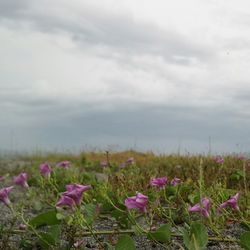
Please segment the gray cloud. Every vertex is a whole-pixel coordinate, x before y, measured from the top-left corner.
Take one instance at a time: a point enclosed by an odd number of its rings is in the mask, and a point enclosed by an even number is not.
[[[161,26],[149,18],[144,22],[127,9],[116,13],[109,8],[101,8],[106,4],[90,5],[87,1],[9,0],[0,0],[0,29],[1,43],[0,52],[2,60],[0,64],[0,115],[2,119],[0,125],[0,147],[21,149],[39,147],[50,148],[79,148],[85,144],[103,147],[112,144],[128,148],[136,144],[139,149],[158,149],[162,152],[176,152],[180,141],[183,151],[208,152],[208,137],[211,136],[214,151],[229,151],[236,150],[236,144],[242,145],[242,151],[250,150],[248,135],[250,122],[249,110],[250,106],[248,64],[249,39],[246,33],[234,29],[227,30],[231,23],[230,14],[223,21],[223,25],[219,27],[220,20],[209,12],[209,25],[202,19],[200,29],[191,29],[192,23],[185,24],[183,30],[164,21]],[[186,28],[190,28],[187,33],[182,31]],[[176,13],[181,20],[181,14]]]
[[[23,15],[20,13],[24,12],[27,7],[28,9],[28,7],[31,2],[30,0],[22,0],[24,1],[13,0],[7,1],[1,0],[0,3],[0,8],[1,18],[6,17],[13,18],[17,18],[21,15]]]
[[[248,134],[249,120],[244,120],[233,111],[223,109],[215,111],[212,109],[195,109],[176,107],[149,107],[136,108],[130,111],[126,110],[122,110],[114,112],[95,112],[65,116],[64,117],[56,116],[57,121],[48,119],[46,127],[41,124],[36,126],[18,127],[13,129],[17,146],[21,148],[33,148],[37,145],[44,147],[49,144],[49,148],[57,147],[68,148],[75,146],[79,148],[85,145],[95,145],[101,149],[110,144],[115,144],[126,148],[133,147],[135,143],[139,149],[147,150],[159,148],[162,152],[176,152],[179,142],[181,142],[182,151],[187,150],[194,150],[197,152],[208,152],[208,137],[211,136],[212,140],[212,148],[214,153],[221,151],[233,150],[237,149],[236,144],[242,145],[242,150],[246,151],[249,150],[250,140]],[[9,144],[10,136],[9,132],[2,135],[2,140]],[[36,118],[40,120],[39,114],[36,114]],[[48,115],[52,117],[57,112]],[[29,142],[31,136],[33,140]],[[8,131],[12,128],[11,126]]]
[[[71,35],[72,39],[81,46],[96,46],[102,48],[102,55],[107,48],[106,56],[112,58],[112,54],[117,53],[123,55],[129,54],[134,55],[151,55],[163,57],[165,61],[185,65],[190,64],[195,60],[203,62],[207,61],[215,55],[209,47],[190,40],[176,31],[172,30],[164,30],[153,24],[136,21],[131,15],[123,14],[115,14],[102,9],[94,8],[86,4],[82,6],[80,10],[76,8],[68,9],[59,2],[57,8],[53,11],[49,10],[55,6],[46,6],[46,1],[11,1],[7,3],[3,0],[0,3],[0,18],[3,20],[11,20],[18,26],[25,22],[31,24],[34,28],[44,32],[54,33],[61,32],[66,32]]]

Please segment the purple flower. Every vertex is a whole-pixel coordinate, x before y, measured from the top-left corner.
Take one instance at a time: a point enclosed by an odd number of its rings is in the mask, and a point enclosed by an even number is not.
[[[82,198],[82,196],[83,192],[84,192],[90,189],[91,187],[92,186],[87,186],[76,184],[70,184],[72,185],[67,185],[66,187],[67,191],[62,194],[65,196],[67,196],[73,199],[76,205],[80,205]]]
[[[170,185],[174,187],[178,185],[181,181],[182,180],[176,177],[175,177],[171,180]]]
[[[63,195],[62,195],[58,202],[56,203],[56,207],[62,207],[67,206],[71,208],[72,208],[75,203],[73,199],[67,196]]]
[[[15,184],[20,186],[24,188],[28,188],[29,186],[27,182],[28,175],[26,174],[28,173],[22,173],[18,175],[19,176],[14,177],[14,182]]]
[[[214,159],[214,161],[218,164],[223,164],[224,162],[224,158],[220,156],[216,156]]]
[[[104,160],[100,162],[100,166],[104,168],[107,167],[108,167],[109,164],[108,163],[106,160]]]
[[[84,186],[86,185],[76,184],[69,184],[67,186],[66,184],[66,189],[67,191],[71,191],[78,190],[82,192],[80,193],[82,193],[90,189],[91,187],[90,185]]]
[[[148,202],[148,197],[140,193],[137,193],[136,196],[130,197],[125,200],[125,205],[127,208],[128,209],[137,209],[141,211],[142,212],[146,212],[146,206]]]
[[[135,164],[135,161],[133,157],[131,157],[127,159],[126,164],[127,166]]]
[[[245,160],[246,159],[245,156],[241,155],[239,155],[238,158],[240,160]]]
[[[197,212],[201,214],[203,215],[201,216],[207,217],[205,218],[209,217],[210,200],[207,198],[203,198],[201,201],[201,203],[199,203],[193,206],[194,207],[189,207],[188,211],[191,212]]]
[[[45,176],[43,177],[49,178],[52,171],[51,166],[50,168],[49,164],[45,163],[42,163],[39,168],[40,168],[40,171],[41,175]]]
[[[238,193],[235,194],[235,195],[231,197],[226,201],[220,205],[217,211],[219,214],[221,211],[221,210],[227,207],[231,207],[231,209],[233,209],[235,211],[239,211],[238,201],[239,199],[240,194]]]
[[[135,163],[135,161],[133,157],[129,157],[131,158],[128,158],[126,162],[120,164],[120,168],[124,168],[128,166],[136,164]]]
[[[70,162],[68,161],[61,161],[63,162],[59,162],[57,165],[58,167],[65,168],[69,168],[70,166]]]
[[[86,186],[78,184],[70,184],[65,186],[67,191],[63,193],[60,199],[57,203],[56,206],[60,207],[61,206],[67,206],[71,207],[74,205],[75,205],[79,206],[81,203],[83,193],[91,188],[91,186]]]
[[[4,181],[5,179],[5,177],[4,176],[0,176],[0,181]]]
[[[13,188],[13,186],[9,186],[11,187],[8,187],[0,189],[0,201],[2,202],[7,206],[9,206],[11,202],[10,201],[8,195],[12,190]]]
[[[163,189],[165,186],[167,182],[167,178],[166,177],[163,177],[159,178],[155,178],[151,179],[150,184],[152,187],[156,187],[160,189]]]

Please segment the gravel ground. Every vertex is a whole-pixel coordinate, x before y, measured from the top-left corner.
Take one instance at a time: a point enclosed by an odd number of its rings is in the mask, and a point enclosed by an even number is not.
[[[171,244],[163,245],[162,246],[151,241],[150,240],[143,236],[135,236],[133,235],[132,237],[135,241],[136,245],[136,249],[141,250],[152,250],[150,249],[156,250],[171,249],[169,250],[181,249],[185,249],[181,238],[172,238]],[[208,246],[207,244],[206,250],[220,250],[225,249],[238,250],[243,249],[237,244],[233,243],[221,242],[209,241]],[[225,229],[224,236],[226,238],[234,238],[239,239],[240,235],[245,231],[238,224],[234,224]],[[85,238],[86,242],[85,246],[87,250],[88,249],[92,249],[97,250],[98,248],[95,240],[94,239],[89,237],[90,238]],[[103,230],[106,229],[112,229],[112,223],[107,220],[108,221],[104,221],[100,222],[98,228]],[[105,238],[107,241],[107,237],[101,237],[100,239],[102,242]],[[114,240],[117,240],[117,237],[113,237]],[[174,229],[173,232],[175,231]]]
[[[136,249],[141,250],[149,250],[154,249],[152,250],[175,249],[185,249],[181,239],[176,238],[172,238],[171,243],[166,245],[160,245],[153,242],[148,239],[144,236],[139,236],[131,235],[135,242]],[[215,242],[210,241],[205,249],[210,250],[220,250],[225,249],[238,250],[243,249],[235,243]],[[89,249],[96,250],[100,249],[97,241],[92,237],[85,237],[81,248],[78,249]],[[234,237],[238,238],[243,231],[238,225],[235,225],[225,230],[225,237],[230,238]],[[116,243],[118,237],[117,235],[109,236],[103,235],[99,235],[98,240],[103,243],[103,242]],[[106,220],[97,223],[99,229],[103,230],[108,229],[112,230],[112,223]],[[12,247],[13,250],[18,248],[16,247],[21,238],[18,236],[13,236],[12,238],[13,242]],[[62,245],[63,247],[63,242]]]

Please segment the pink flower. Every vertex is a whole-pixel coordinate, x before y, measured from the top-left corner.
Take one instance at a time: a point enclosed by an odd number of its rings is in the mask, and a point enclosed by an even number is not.
[[[246,159],[245,156],[241,155],[239,155],[238,158],[240,160],[245,160]]]
[[[39,168],[40,168],[40,171],[41,175],[45,176],[43,177],[49,178],[52,171],[51,166],[50,168],[49,164],[45,163],[42,163]]]
[[[28,173],[22,173],[18,175],[19,176],[14,177],[14,182],[15,184],[20,186],[24,188],[28,188],[29,186],[27,182],[28,175],[26,174]]]
[[[79,191],[84,192],[90,189],[91,187],[90,185],[84,186],[86,185],[76,184],[69,184],[67,185],[66,186],[66,190],[68,191],[81,190]]]
[[[133,157],[131,157],[127,159],[126,164],[127,166],[135,164],[135,161]]]
[[[217,164],[223,164],[224,162],[224,158],[220,156],[216,156],[214,159]]]
[[[58,167],[65,168],[69,168],[70,166],[70,162],[68,161],[61,161],[63,162],[59,162],[57,165]]]
[[[124,168],[128,166],[136,164],[135,163],[135,161],[133,157],[129,157],[131,158],[128,158],[126,162],[120,164],[120,168]]]
[[[4,181],[5,179],[5,177],[4,176],[0,176],[0,181]]]
[[[159,178],[155,178],[151,179],[150,184],[152,187],[156,187],[160,189],[163,189],[165,186],[167,182],[167,178],[166,177],[163,177]]]
[[[182,180],[176,177],[175,177],[171,180],[170,185],[174,187],[178,185],[181,181]]]
[[[148,202],[148,197],[140,193],[137,193],[136,196],[130,197],[125,200],[125,205],[127,208],[128,209],[137,209],[141,211],[142,212],[146,212],[146,206]]]
[[[12,190],[13,188],[13,186],[9,186],[11,187],[8,187],[0,189],[0,201],[2,202],[7,206],[9,206],[11,202],[10,201],[8,195]]]
[[[239,199],[240,194],[238,193],[235,194],[235,195],[231,197],[226,201],[220,205],[217,211],[219,214],[221,211],[221,210],[227,207],[231,207],[231,209],[233,209],[235,211],[239,211],[238,201]]]
[[[189,207],[188,211],[191,212],[197,212],[201,214],[203,215],[201,216],[207,217],[205,218],[209,217],[209,213],[210,201],[208,198],[203,198],[201,201],[201,203],[199,203],[193,206],[194,207]]]
[[[56,206],[60,207],[61,206],[67,206],[71,207],[74,205],[75,205],[79,206],[81,203],[83,193],[91,188],[91,186],[86,186],[78,184],[70,184],[65,186],[67,191],[63,193],[60,199],[57,203]]]
[[[104,168],[107,167],[108,167],[109,164],[108,163],[106,160],[104,160],[100,162],[100,166]]]
[[[82,199],[82,195],[83,193],[91,188],[91,186],[87,186],[76,184],[71,184],[66,186],[67,191],[62,194],[65,196],[67,196],[73,199],[76,205],[80,205]]]
[[[67,206],[71,208],[72,208],[75,203],[73,199],[67,196],[63,195],[62,195],[58,202],[56,203],[56,207],[62,207]]]

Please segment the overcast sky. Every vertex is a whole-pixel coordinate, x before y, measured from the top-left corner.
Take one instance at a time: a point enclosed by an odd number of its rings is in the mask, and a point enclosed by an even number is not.
[[[162,0],[39,0],[0,0],[0,149],[15,150],[51,149],[64,150],[68,149],[77,150],[84,147],[109,148],[122,150],[130,147],[142,150],[153,150],[157,152],[177,152],[178,147],[182,153],[208,152],[210,136],[212,153],[250,151],[250,30],[250,1],[218,0],[178,0],[174,1]]]

